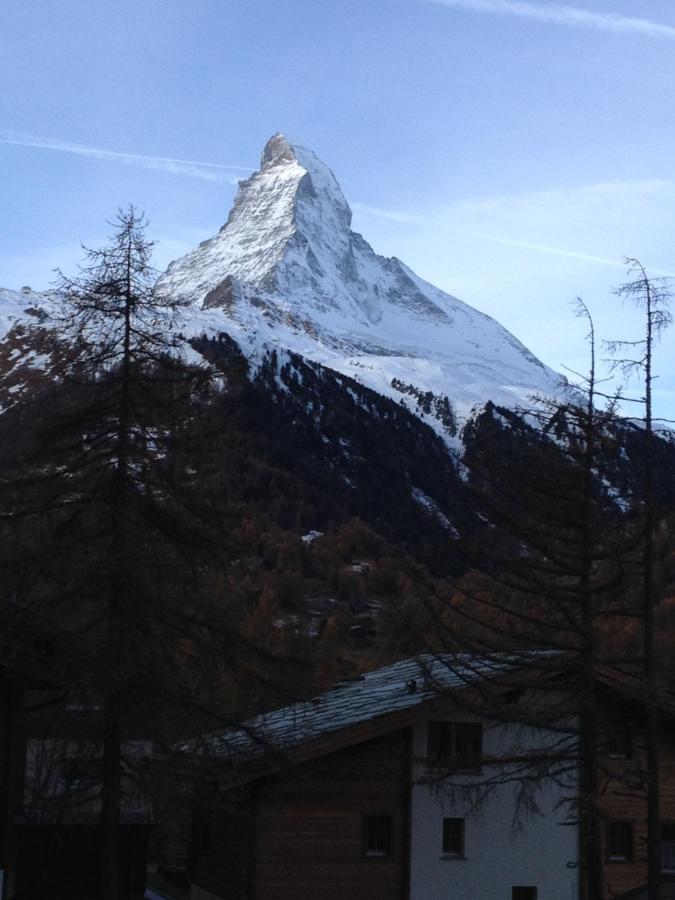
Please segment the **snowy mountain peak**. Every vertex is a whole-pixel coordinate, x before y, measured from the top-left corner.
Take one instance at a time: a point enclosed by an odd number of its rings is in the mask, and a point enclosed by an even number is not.
[[[397,259],[379,256],[361,236],[351,230],[351,210],[332,171],[308,148],[277,133],[265,144],[259,170],[241,183],[227,221],[217,234],[171,264],[157,282],[157,290],[189,304],[179,332],[186,339],[206,333],[229,333],[250,361],[253,372],[271,351],[293,353],[350,377],[377,392],[400,401],[453,443],[457,426],[477,407],[489,401],[508,407],[526,403],[532,394],[559,395],[562,381],[496,321],[424,281]],[[49,322],[54,298],[46,295],[0,292],[0,331],[13,336],[6,342],[9,367],[20,354],[22,322]]]
[[[445,409],[447,397],[461,419],[476,405],[488,401],[513,406],[537,392],[554,394],[560,391],[560,379],[496,321],[422,280],[397,259],[379,256],[361,236],[351,230],[351,212],[334,174],[311,150],[277,132],[266,144],[258,171],[241,183],[228,220],[218,234],[169,266],[157,287],[192,303],[220,330],[228,331],[255,365],[270,349],[288,350],[347,374],[379,392],[402,400],[442,431],[433,408]]]
[[[220,306],[233,313],[243,294],[273,318],[312,314],[334,317],[367,327],[380,321],[386,304],[405,305],[412,314],[437,320],[447,317],[445,311],[420,292],[411,273],[396,260],[378,257],[361,237],[350,230],[351,210],[332,171],[308,148],[290,141],[279,132],[268,141],[262,155],[260,170],[241,183],[228,219],[218,234],[169,267],[159,283],[160,288],[180,295],[205,308]]]
[[[300,191],[296,198],[301,204],[303,200],[318,202],[324,207],[324,212],[328,212],[327,207],[333,206],[335,213],[343,222],[344,227],[348,228],[351,223],[351,210],[333,173],[316,155],[312,150],[302,145],[290,142],[282,133],[278,132],[267,142],[261,157],[261,173],[276,167],[296,164],[305,173],[301,177],[310,182],[312,190]]]
[[[176,292],[204,306],[223,306],[229,308],[242,288],[288,293],[289,285],[305,278],[306,286],[319,305],[325,305],[332,290],[330,282],[347,263],[350,247],[351,211],[333,174],[308,148],[290,142],[279,132],[269,140],[263,151],[260,170],[241,183],[227,222],[217,235],[171,266],[160,281],[160,287]],[[271,313],[274,304],[265,303]]]
[[[296,160],[296,157],[293,146],[281,132],[278,132],[271,137],[265,146],[261,158],[261,169],[267,168],[273,165],[285,162],[292,162]]]
[[[296,194],[296,201],[302,204],[303,200],[322,204],[324,214],[330,212],[329,207],[333,207],[333,212],[345,228],[350,228],[352,214],[349,206],[333,173],[316,155],[312,150],[300,144],[290,142],[282,133],[278,132],[267,143],[261,156],[261,172],[280,166],[296,164],[305,173],[301,177],[312,184]]]

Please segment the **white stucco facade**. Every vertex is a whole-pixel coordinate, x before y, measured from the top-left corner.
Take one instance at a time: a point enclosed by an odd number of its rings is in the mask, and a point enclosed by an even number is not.
[[[517,785],[501,784],[474,811],[467,792],[419,783],[426,771],[428,721],[421,721],[414,728],[415,783],[412,788],[410,834],[410,900],[511,900],[513,886],[537,887],[536,900],[577,900],[579,887],[578,870],[578,830],[575,824],[564,824],[570,819],[569,799],[574,793],[573,786],[541,785],[536,796],[540,814],[523,815],[522,811],[517,815]],[[499,723],[483,722],[483,752],[493,759],[515,747],[536,747],[544,742],[545,735],[532,729],[527,731]],[[464,858],[448,857],[443,854],[443,817],[464,818]],[[455,783],[477,784],[485,781],[490,772],[484,767],[481,774],[454,776]],[[442,718],[450,721],[480,721],[470,715],[449,715]]]

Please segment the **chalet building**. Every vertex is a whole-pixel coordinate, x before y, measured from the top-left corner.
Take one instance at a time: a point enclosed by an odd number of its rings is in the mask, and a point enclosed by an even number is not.
[[[12,900],[15,896],[20,848],[20,823],[23,813],[25,764],[26,758],[26,720],[30,709],[34,704],[48,702],[51,697],[61,692],[58,687],[64,672],[56,665],[51,644],[43,629],[36,625],[31,614],[17,606],[10,604],[0,610],[0,734],[0,897],[4,900]]]
[[[0,609],[0,810],[0,900],[58,900],[98,896],[99,888],[98,770],[100,766],[100,714],[74,701],[69,687],[82,664],[83,644],[67,631],[33,611],[11,604]],[[121,831],[122,886],[127,898],[143,897],[145,886],[146,850],[152,811],[138,789],[126,790]],[[127,747],[139,758],[147,756],[147,744],[137,742]]]
[[[451,670],[438,661],[408,660],[369,673],[308,701],[252,719],[245,728],[209,738],[206,749],[222,762],[220,786],[199,798],[191,854],[191,900],[447,900],[574,900],[579,897],[579,830],[575,821],[576,773],[561,745],[560,732],[525,723],[514,707],[513,721],[475,714],[476,702],[461,702],[495,673]],[[611,790],[612,767],[623,775],[636,763],[639,735],[635,703],[610,688],[607,701],[622,712],[621,727],[608,731],[605,873],[610,896],[630,891],[635,898],[646,881],[642,800],[621,787]],[[664,736],[664,865],[667,870],[675,860],[675,845],[668,822],[675,821],[675,738]],[[514,691],[504,678],[502,704],[524,704],[523,690]],[[556,703],[553,690],[539,691],[542,703]],[[545,769],[556,777],[539,778]],[[535,691],[526,700],[531,707]]]
[[[23,736],[21,711],[22,687],[14,673],[9,667],[2,665],[0,669],[0,866],[0,897],[5,897],[13,888],[15,877],[17,848],[16,843],[16,818],[21,809],[23,781],[23,770],[25,747]]]
[[[605,750],[601,768],[602,809],[605,822],[605,853],[604,874],[608,896],[626,900],[648,900],[645,885],[647,875],[646,852],[647,827],[646,822],[647,810],[644,795],[644,743],[639,704],[639,688],[624,674],[618,682],[615,674],[604,681],[607,703],[614,711],[605,726]],[[675,900],[675,703],[669,694],[661,697],[662,715],[660,753],[660,776],[661,852],[663,877],[662,900]]]
[[[100,708],[70,701],[50,708],[27,728],[23,806],[18,829],[17,873],[15,900],[89,900],[100,895],[100,771],[101,765]],[[141,782],[130,776],[126,763],[123,770],[119,840],[120,844],[119,861],[120,888],[126,900],[141,900],[145,893],[147,848],[153,825],[153,809]],[[122,746],[123,759],[135,761],[139,775],[153,752],[149,741],[125,741]]]

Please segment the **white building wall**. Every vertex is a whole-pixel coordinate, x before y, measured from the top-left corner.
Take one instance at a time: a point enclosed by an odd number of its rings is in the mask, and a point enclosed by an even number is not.
[[[563,802],[574,794],[572,789],[551,785],[543,786],[536,795],[541,814],[521,815],[518,827],[514,828],[514,820],[517,816],[517,786],[501,785],[473,812],[466,793],[415,783],[412,789],[411,814],[411,885],[410,900],[511,900],[513,886],[537,886],[537,900],[576,900],[578,896],[578,830],[576,826],[563,824],[569,816],[569,805]],[[536,746],[542,742],[542,734],[497,723],[484,723],[483,746],[485,755],[494,756],[516,746]],[[465,859],[444,858],[442,850],[443,817],[465,818]],[[427,722],[415,725],[413,742],[416,780],[425,774],[426,768],[422,761],[427,755]],[[485,767],[481,775],[454,776],[455,783],[480,783],[487,775]],[[466,715],[447,715],[449,721],[478,721],[477,717]]]

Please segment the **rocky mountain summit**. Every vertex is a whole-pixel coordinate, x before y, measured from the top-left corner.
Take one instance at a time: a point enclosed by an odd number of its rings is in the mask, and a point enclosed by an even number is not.
[[[350,566],[368,563],[381,581],[374,593],[396,592],[402,584],[418,585],[418,562],[432,572],[460,572],[474,563],[465,550],[495,528],[504,495],[517,506],[525,484],[533,488],[548,468],[563,480],[574,474],[578,447],[570,405],[547,411],[543,423],[516,410],[536,393],[560,397],[570,389],[496,321],[422,280],[398,260],[381,257],[351,227],[351,211],[331,171],[310,151],[276,134],[264,149],[260,170],[241,183],[230,217],[219,233],[171,265],[157,282],[157,291],[183,303],[175,320],[169,313],[161,330],[172,333],[190,361],[214,367],[213,391],[194,405],[195,417],[204,416],[209,427],[196,431],[189,450],[199,460],[205,432],[210,441],[202,490],[209,503],[221,502],[239,562],[232,572],[231,593],[248,610],[265,590],[287,611],[303,615],[302,596],[321,596],[328,609],[338,594],[361,615],[365,589]],[[72,400],[79,381],[63,376],[69,353],[63,296],[24,289],[0,292],[0,411],[9,445],[22,430],[25,412],[51,408],[51,396]],[[631,509],[632,497],[640,495],[645,442],[643,431],[628,420],[608,424],[596,475],[597,492],[611,521]],[[652,450],[660,501],[667,510],[675,504],[675,444],[662,442]],[[178,448],[176,470],[191,477],[196,470]],[[153,312],[153,329],[164,310],[161,303]],[[189,425],[192,414],[182,407],[180,421]],[[402,579],[401,558],[412,566]]]
[[[218,234],[171,264],[158,280],[157,289],[188,304],[179,327],[187,341],[227,333],[237,344],[255,373],[273,351],[281,362],[293,355],[330,369],[403,404],[452,444],[458,426],[487,401],[510,408],[527,403],[533,394],[558,395],[566,390],[564,379],[543,364],[498,322],[421,279],[398,259],[378,256],[362,236],[351,230],[351,210],[332,171],[310,150],[276,133],[263,149],[260,170],[241,183],[230,215]],[[20,292],[0,291],[0,328],[5,335],[23,321],[48,323],[58,297],[24,289]],[[12,364],[17,365],[19,350],[11,342]]]
[[[432,395],[431,412],[419,405],[415,411],[442,433],[444,427],[432,410],[447,396],[461,417],[488,400],[510,407],[526,401],[532,393],[559,394],[564,379],[542,363],[498,322],[424,281],[397,259],[378,256],[360,234],[351,230],[351,210],[332,172],[312,151],[277,134],[264,147],[260,170],[242,182],[227,222],[218,234],[170,265],[157,284],[159,289],[192,302],[209,320],[212,328],[227,330],[255,366],[269,349],[287,350],[349,376],[384,395],[396,398]]]

